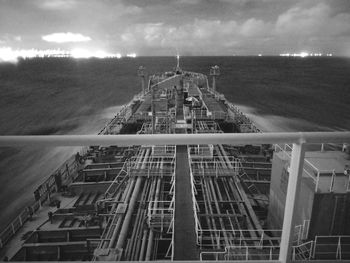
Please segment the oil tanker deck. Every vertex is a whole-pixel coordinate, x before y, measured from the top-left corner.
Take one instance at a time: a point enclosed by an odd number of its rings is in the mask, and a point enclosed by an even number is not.
[[[0,235],[2,256],[11,261],[137,261],[164,260],[278,260],[279,256],[283,218],[278,218],[285,208],[278,201],[277,190],[271,187],[276,183],[272,177],[277,176],[277,189],[286,187],[286,178],[291,150],[288,145],[256,144],[230,145],[226,144],[144,145],[114,146],[105,147],[97,146],[84,147],[34,191],[35,202],[24,210]],[[145,68],[139,67],[138,74],[142,81],[142,92],[134,97],[101,131],[102,135],[127,134],[174,134],[259,133],[259,129],[235,106],[226,100],[224,96],[216,91],[216,77],[221,73],[217,65],[210,70],[214,84],[209,85],[206,75],[182,70],[179,65],[172,71],[146,77]],[[314,200],[320,200],[314,204],[296,226],[293,238],[293,260],[325,259],[324,247],[331,249],[326,257],[350,259],[350,238],[346,236],[349,230],[345,220],[342,224],[338,219],[349,217],[346,211],[349,187],[347,175],[335,170],[327,176],[334,181],[321,180],[319,173],[316,189],[313,193]],[[339,203],[344,202],[333,214],[333,229],[339,229],[322,236],[317,232],[322,224],[312,219],[321,216],[312,210],[313,206],[319,206],[323,202],[316,194],[328,183],[337,194]],[[322,152],[342,157],[339,166],[350,164],[345,157],[346,153],[333,144]],[[324,171],[313,165],[303,170],[311,174]],[[306,182],[314,187],[311,179]]]

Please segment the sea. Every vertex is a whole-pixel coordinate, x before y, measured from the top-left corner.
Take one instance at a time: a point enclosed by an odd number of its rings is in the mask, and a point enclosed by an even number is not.
[[[0,135],[96,134],[118,111],[122,105],[129,102],[141,89],[141,83],[136,71],[141,65],[145,67],[148,74],[172,70],[176,64],[176,57],[138,57],[136,58],[81,59],[65,58],[47,58],[21,59],[16,63],[0,63]],[[337,131],[350,130],[350,58],[332,57],[243,57],[231,56],[229,57],[180,57],[180,66],[183,70],[198,72],[208,75],[211,66],[218,65],[221,73],[216,82],[218,91],[224,94],[227,99],[240,107],[264,132],[303,131]],[[5,148],[0,148],[0,230],[4,228],[19,212],[34,200],[33,191],[67,158],[76,151],[76,148],[63,147],[49,148]]]

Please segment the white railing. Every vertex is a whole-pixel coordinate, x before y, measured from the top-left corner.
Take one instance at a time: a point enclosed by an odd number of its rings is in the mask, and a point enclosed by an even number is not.
[[[152,156],[155,157],[175,157],[175,151],[176,147],[173,145],[154,145],[156,146],[152,146]]]
[[[228,247],[226,236],[230,236],[229,242],[233,247],[233,245],[240,246],[244,246],[250,243],[256,243],[260,245],[254,247],[260,247],[264,246],[264,243],[274,243],[278,244],[281,238],[282,230],[278,230],[274,229],[270,230],[268,229],[260,230],[256,229],[252,230],[242,229],[223,229],[225,230],[217,229],[200,229],[198,232],[199,242],[202,248],[213,248],[215,247],[223,249],[223,248]],[[203,244],[205,240],[211,240],[213,234],[216,244],[213,243],[205,245]]]
[[[175,178],[176,174],[176,160],[174,163],[174,171],[172,179],[172,187],[171,185],[172,190],[173,196],[172,201],[173,199],[173,205],[174,211],[176,211],[176,204],[175,199],[176,201],[176,195],[175,186],[176,182]],[[175,216],[172,222],[172,238],[171,242],[172,246],[171,259],[172,261],[174,258],[174,246],[175,240],[174,242],[175,237],[175,233],[174,235],[175,229]],[[175,148],[175,157],[176,155],[176,146]],[[174,212],[174,216],[175,214]]]
[[[149,204],[148,208],[147,219],[148,225],[152,228],[159,228],[162,233],[165,229],[168,231],[171,227],[174,220],[174,210],[173,205],[174,201],[150,201]]]
[[[226,177],[227,176],[232,177],[236,175],[238,175],[239,170],[238,163],[237,159],[225,161],[213,160],[208,161],[206,160],[201,159],[195,156],[195,157],[191,156],[191,170],[194,176],[213,176],[217,177],[217,178],[222,176]]]
[[[245,132],[243,131],[255,133],[261,132],[259,128],[257,128],[253,122],[236,106],[226,100],[226,104],[231,112],[232,112],[234,116],[229,116],[240,123],[240,128],[243,129],[241,132]]]
[[[285,210],[279,257],[279,262],[289,262],[292,254],[292,239],[294,228],[295,212],[297,205],[297,196],[299,193],[305,154],[305,144],[311,143],[350,143],[350,132],[301,132],[297,133],[259,133],[237,134],[169,134],[145,135],[61,135],[39,136],[0,136],[0,146],[30,146],[34,147],[45,146],[75,146],[102,145],[106,146],[113,145],[123,146],[138,145],[158,145],[171,144],[175,145],[198,144],[230,144],[234,145],[255,144],[270,144],[293,143],[289,173],[289,179],[286,199]]]
[[[0,136],[0,147],[23,146],[39,147],[46,146],[85,146],[96,145],[105,146],[116,145],[121,146],[144,145],[160,145],[169,144],[178,145],[201,144],[228,144],[232,145],[259,144],[282,144],[286,143],[303,144],[319,144],[325,141],[339,143],[345,141],[350,141],[350,131],[348,132],[310,132],[260,133],[244,133],[202,134],[161,134],[151,135],[147,134],[143,135],[58,135],[32,135],[18,136],[14,135],[4,136]]]
[[[136,94],[130,102],[121,106],[121,109],[114,118],[113,118],[102,128],[98,134],[107,134],[111,132],[112,132],[112,129],[115,125],[117,122],[118,130],[113,131],[113,135],[114,134],[118,134],[122,126],[122,122],[124,122],[128,121],[132,114],[132,107],[136,100],[140,100],[144,95],[142,90],[140,93]]]
[[[197,158],[212,158],[213,156],[213,145],[209,145],[205,144],[206,145],[191,145],[188,147],[189,151],[188,151],[190,158],[194,159]]]
[[[342,260],[346,254],[346,258],[349,258],[350,252],[350,236],[344,236],[338,235],[340,236],[315,236],[315,238],[313,242],[313,248],[312,257],[315,258],[331,258],[335,260]]]
[[[305,243],[299,245],[293,246],[292,257],[293,260],[310,260],[313,256],[313,249],[314,241],[309,241]]]
[[[315,187],[315,192],[317,192],[321,189],[319,189],[320,175],[325,174],[331,174],[331,179],[328,186],[329,192],[333,192],[334,183],[336,179],[336,173],[334,169],[325,170],[319,169],[309,161],[306,158],[304,161],[303,170],[304,174],[308,176],[311,180]],[[278,144],[274,145],[275,152],[279,152],[282,153],[284,158],[291,159],[291,156],[292,148],[289,144],[285,144],[282,146]],[[350,175],[349,177],[349,184],[350,182]],[[346,186],[346,189],[348,189],[348,186]]]
[[[57,189],[56,181],[55,177],[57,176],[61,178],[62,185],[66,185],[73,180],[77,173],[78,168],[80,164],[78,163],[76,159],[72,156],[57,169],[53,172],[41,183],[38,186],[34,192],[34,201],[21,211],[19,215],[14,218],[2,231],[0,234],[0,249],[11,239],[24,224],[27,221],[32,218],[33,214],[39,210],[46,201],[51,202],[51,194],[55,192],[60,191],[60,189]]]
[[[208,252],[200,252],[200,261],[231,261],[236,262],[238,259],[238,262],[244,262],[252,260],[261,261],[269,261],[277,260],[279,255],[279,248],[274,246],[266,246],[260,247],[252,246],[243,246],[238,246],[226,247],[224,251]]]

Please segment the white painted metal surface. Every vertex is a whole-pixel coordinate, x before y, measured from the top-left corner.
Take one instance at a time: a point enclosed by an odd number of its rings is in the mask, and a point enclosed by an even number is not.
[[[287,133],[240,133],[208,134],[181,134],[127,135],[53,135],[43,136],[39,135],[33,136],[0,136],[0,147],[7,146],[85,146],[96,145],[105,146],[116,145],[120,146],[139,145],[162,145],[171,144],[175,145],[198,144],[231,144],[235,145],[254,144],[294,143],[304,142],[305,143],[342,143],[346,142],[350,143],[350,132],[291,132]]]
[[[297,197],[300,191],[300,183],[302,175],[303,167],[305,152],[305,148],[302,142],[298,144],[293,144],[292,156],[290,166],[287,192],[286,199],[282,232],[280,247],[279,261],[284,262],[289,262],[291,259],[291,253],[293,237],[293,233],[295,225],[294,223],[295,219],[295,212],[297,205]]]

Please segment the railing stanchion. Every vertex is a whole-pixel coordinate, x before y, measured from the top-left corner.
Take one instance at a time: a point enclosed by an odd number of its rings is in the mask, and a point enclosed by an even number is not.
[[[302,176],[304,159],[305,153],[305,148],[303,142],[295,143],[294,142],[293,147],[292,154],[289,173],[288,185],[285,205],[283,225],[283,230],[281,238],[279,258],[280,262],[286,263],[291,261],[291,256],[292,242],[294,230],[295,212],[297,205],[297,198],[299,194],[300,188],[300,180]]]

